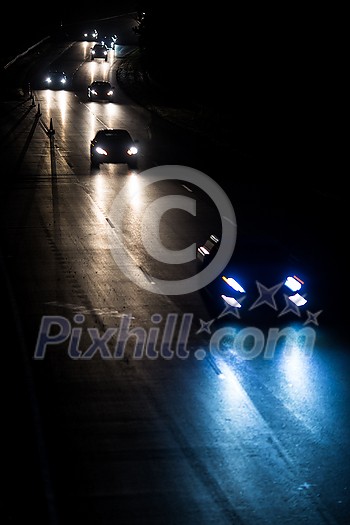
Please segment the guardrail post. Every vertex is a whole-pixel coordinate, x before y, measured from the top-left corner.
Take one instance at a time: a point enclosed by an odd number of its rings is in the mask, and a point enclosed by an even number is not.
[[[53,121],[51,117],[50,119],[50,126],[48,132],[48,134],[50,142],[50,148],[51,168],[51,172],[52,176],[56,176],[57,175],[56,168],[55,147],[54,141],[55,131],[53,127]]]
[[[28,82],[28,96],[30,101],[31,99],[31,106],[34,107],[35,105],[35,100],[34,93],[31,86],[30,82]]]

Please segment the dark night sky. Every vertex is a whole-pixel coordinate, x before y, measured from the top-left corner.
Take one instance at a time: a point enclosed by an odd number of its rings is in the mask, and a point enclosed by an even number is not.
[[[104,7],[99,6],[94,14],[86,3],[80,11],[73,3],[66,0],[59,2],[46,2],[39,0],[34,3],[24,3],[19,9],[16,3],[12,8],[9,4],[5,9],[5,16],[3,16],[3,22],[6,17],[10,20],[13,34],[11,38],[15,45],[22,43],[34,43],[42,38],[47,36],[59,29],[62,24],[64,28],[69,28],[77,23],[90,23],[93,25],[97,17],[102,18],[115,16],[127,12],[133,11],[136,6],[135,2],[126,1],[115,4],[109,4]]]

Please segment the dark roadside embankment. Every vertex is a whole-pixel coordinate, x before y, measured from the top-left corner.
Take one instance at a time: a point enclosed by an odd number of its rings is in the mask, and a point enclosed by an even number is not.
[[[186,78],[182,78],[183,85],[181,90],[169,83],[157,81],[146,66],[141,50],[136,49],[123,59],[117,71],[117,81],[121,88],[135,101],[155,114],[173,124],[196,134],[200,137],[212,140],[214,144],[220,145],[230,144],[230,151],[243,156],[247,155],[248,145],[244,140],[244,135],[232,126],[231,111],[227,111],[226,101],[221,106],[219,101],[217,105],[205,103],[200,97],[196,98],[188,96],[186,89]]]

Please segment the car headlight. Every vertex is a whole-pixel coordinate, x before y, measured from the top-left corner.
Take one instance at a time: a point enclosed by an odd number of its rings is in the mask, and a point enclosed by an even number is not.
[[[135,146],[131,146],[127,151],[128,155],[132,156],[133,155],[137,154],[138,150]]]
[[[107,156],[108,155],[107,151],[102,148],[98,146],[97,146],[95,150],[98,154]]]
[[[241,308],[241,305],[235,298],[224,295],[221,295],[221,296],[225,303],[232,307],[239,308]]]
[[[297,291],[301,289],[301,288],[304,283],[300,278],[295,275],[293,276],[288,276],[285,281],[284,283],[289,289],[293,291]]]
[[[307,299],[299,294],[297,293],[291,296],[287,296],[289,297],[287,298],[299,307],[304,305],[307,303]]]
[[[243,287],[233,278],[231,277],[227,278],[226,276],[222,276],[222,280],[228,284],[231,288],[242,293],[245,293],[245,291]]]

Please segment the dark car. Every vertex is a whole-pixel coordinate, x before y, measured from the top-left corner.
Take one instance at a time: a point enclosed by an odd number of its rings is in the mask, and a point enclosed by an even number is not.
[[[108,59],[108,49],[106,45],[101,43],[96,43],[91,49],[91,60],[97,59],[104,59],[106,62]]]
[[[54,70],[56,71],[49,71],[47,75],[46,76],[45,75],[44,82],[47,88],[54,89],[65,89],[67,86],[68,80],[67,76],[64,71],[60,71]]]
[[[222,317],[228,313],[244,322],[252,323],[256,326],[269,324],[270,327],[279,322],[295,320],[301,321],[305,324],[318,324],[317,317],[321,311],[322,307],[315,298],[315,293],[311,293],[310,285],[314,290],[315,272],[307,267],[281,243],[274,239],[267,236],[254,236],[241,234],[237,239],[234,251],[229,262],[218,276],[201,290],[206,298],[209,308],[215,316]],[[197,255],[198,271],[206,268],[218,253],[221,241],[219,237],[213,234],[207,239],[205,243],[197,248]]]
[[[125,163],[132,169],[136,169],[138,165],[138,150],[136,141],[134,141],[128,131],[124,129],[105,128],[97,131],[95,137],[91,140],[90,149],[90,158],[92,167],[97,167],[103,163]]]
[[[89,85],[87,89],[87,97],[91,100],[112,100],[114,96],[114,88],[109,81],[100,80],[96,80]]]

